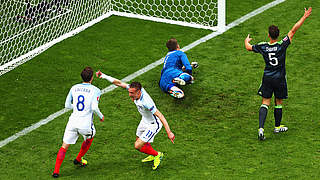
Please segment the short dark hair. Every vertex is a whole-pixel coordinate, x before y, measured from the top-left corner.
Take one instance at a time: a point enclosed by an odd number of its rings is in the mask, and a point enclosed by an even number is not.
[[[269,26],[269,34],[272,39],[275,40],[278,38],[279,34],[279,30],[277,26],[273,25]]]
[[[84,82],[89,82],[91,79],[93,75],[93,69],[90,67],[85,67],[81,73],[81,76]]]
[[[137,82],[132,82],[129,86],[130,88],[134,88],[138,90],[141,90],[142,86],[141,83]]]
[[[176,39],[174,38],[172,38],[168,40],[166,44],[167,47],[169,51],[172,51],[177,49],[178,44]]]

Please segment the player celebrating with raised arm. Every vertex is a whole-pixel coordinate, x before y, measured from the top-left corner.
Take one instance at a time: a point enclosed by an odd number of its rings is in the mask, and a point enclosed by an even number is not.
[[[83,83],[74,85],[70,90],[65,102],[65,107],[69,109],[73,109],[73,112],[69,118],[64,134],[62,146],[59,151],[57,157],[54,171],[52,175],[55,179],[59,177],[59,173],[60,167],[65,157],[66,152],[70,144],[75,144],[77,140],[79,135],[82,135],[84,139],[79,153],[74,161],[74,164],[80,166],[87,166],[87,161],[83,159],[83,157],[89,149],[91,145],[96,132],[93,122],[93,111],[100,117],[100,121],[103,122],[105,118],[98,108],[98,104],[101,92],[98,88],[91,84],[93,77],[93,71],[91,67],[87,67],[82,71],[81,76],[83,80]]]
[[[262,104],[259,111],[259,121],[258,140],[265,140],[264,133],[264,125],[273,92],[275,97],[275,105],[274,112],[275,124],[274,133],[284,132],[289,129],[281,124],[282,114],[282,107],[283,99],[287,99],[288,95],[286,78],[285,61],[286,49],[290,44],[294,35],[304,22],[310,15],[312,11],[311,6],[309,9],[305,9],[305,12],[301,19],[294,25],[287,35],[280,41],[278,41],[279,31],[278,27],[272,24],[269,28],[269,32],[268,36],[270,40],[267,44],[267,42],[260,43],[255,45],[251,45],[250,42],[253,39],[248,36],[245,40],[245,46],[248,51],[253,51],[262,54],[265,64],[264,74],[262,79],[262,83],[257,93],[262,97]]]
[[[190,64],[188,59],[186,55],[183,51],[180,50],[180,47],[176,39],[172,38],[173,39],[168,40],[166,44],[167,47],[169,51],[167,54],[164,59],[164,63],[163,68],[161,72],[161,77],[159,83],[160,88],[165,92],[176,98],[183,98],[184,96],[184,92],[177,86],[181,85],[185,85],[188,83],[192,83],[194,79],[192,75],[192,68],[196,68],[198,67],[198,63],[197,62],[193,62]]]
[[[155,104],[152,99],[146,91],[139,82],[133,82],[129,85],[121,81],[110,76],[104,74],[100,71],[96,72],[97,77],[105,79],[117,86],[127,89],[132,100],[135,104],[139,112],[142,116],[142,118],[136,132],[135,148],[141,152],[148,154],[149,156],[142,160],[142,162],[154,161],[153,170],[157,169],[163,157],[164,156],[162,152],[158,152],[153,149],[150,143],[152,143],[156,134],[161,130],[162,126],[164,126],[168,136],[172,143],[174,143],[175,135],[171,131],[166,119],[160,111],[156,108]]]

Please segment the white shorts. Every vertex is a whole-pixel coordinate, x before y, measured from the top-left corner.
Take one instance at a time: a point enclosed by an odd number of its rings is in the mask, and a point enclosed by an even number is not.
[[[154,140],[155,135],[159,133],[162,127],[162,123],[158,120],[152,124],[153,123],[147,123],[142,120],[141,120],[136,132],[136,136],[138,136],[143,142],[147,142],[152,143]]]
[[[75,144],[80,134],[81,135],[82,135],[84,139],[84,142],[87,139],[91,139],[95,136],[96,132],[94,125],[92,125],[90,129],[83,129],[75,128],[71,126],[67,126],[64,133],[63,142],[67,144]]]

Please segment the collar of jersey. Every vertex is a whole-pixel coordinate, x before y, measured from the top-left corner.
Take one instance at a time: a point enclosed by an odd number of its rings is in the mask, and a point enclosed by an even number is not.
[[[80,83],[83,85],[90,85],[90,83]]]
[[[168,55],[176,52],[179,50],[172,50],[174,51],[170,51],[166,54]]]
[[[277,40],[276,42],[275,42],[271,44],[270,43],[269,41],[268,43],[269,45],[273,45],[279,43]]]

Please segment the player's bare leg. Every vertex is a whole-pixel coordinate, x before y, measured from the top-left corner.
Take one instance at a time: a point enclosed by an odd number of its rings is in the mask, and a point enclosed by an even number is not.
[[[141,140],[141,139],[137,137],[134,146],[135,144],[135,149],[139,150],[147,143]]]
[[[286,127],[283,125],[281,125],[282,115],[282,107],[283,99],[281,99],[275,98],[275,105],[274,112],[275,124],[274,133],[286,132],[288,129],[288,127]]]
[[[271,100],[271,98],[262,98],[262,104],[264,104],[268,106],[270,106]]]
[[[152,147],[150,143],[142,141],[141,139],[137,137],[136,140],[135,144],[135,148],[141,152],[148,154],[150,155],[141,161],[143,162],[154,161],[154,164],[153,169],[155,169],[159,166],[163,156],[163,153],[155,151]]]
[[[150,143],[143,142],[142,140],[137,137],[136,140],[135,144],[135,148],[141,152],[145,151],[144,150],[144,149],[141,148],[145,146],[145,145],[148,146],[150,145],[151,147]],[[153,161],[154,159],[154,155],[150,155],[145,158],[141,160],[143,161],[141,162],[146,162]],[[147,154],[149,153],[143,152]]]

